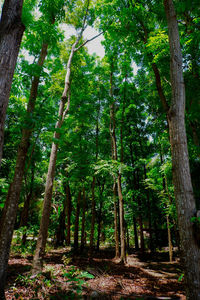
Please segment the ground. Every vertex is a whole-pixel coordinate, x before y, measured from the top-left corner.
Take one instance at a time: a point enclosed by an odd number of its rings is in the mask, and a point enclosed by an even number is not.
[[[102,249],[99,253],[94,252],[92,259],[88,257],[86,249],[82,255],[71,252],[66,248],[51,251],[45,258],[44,272],[36,277],[31,277],[30,273],[32,257],[11,256],[9,261],[8,278],[8,284],[6,290],[6,300],[39,299],[53,299],[57,300],[62,299],[121,299],[178,299],[185,300],[183,283],[179,280],[181,273],[179,261],[177,258],[173,263],[169,263],[167,253],[158,253],[153,256],[147,253],[142,255],[133,251],[127,256],[127,265],[121,265],[117,260],[113,259],[113,249]]]

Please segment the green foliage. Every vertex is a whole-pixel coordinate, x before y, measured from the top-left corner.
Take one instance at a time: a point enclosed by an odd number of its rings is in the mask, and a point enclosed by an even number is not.
[[[87,282],[84,280],[89,279],[93,279],[94,277],[93,275],[85,271],[81,271],[75,267],[73,266],[72,266],[66,271],[63,270],[63,275],[66,279],[67,283],[68,281],[70,285],[70,294],[72,295],[76,295],[77,293],[79,296],[82,292],[83,288],[83,285]]]

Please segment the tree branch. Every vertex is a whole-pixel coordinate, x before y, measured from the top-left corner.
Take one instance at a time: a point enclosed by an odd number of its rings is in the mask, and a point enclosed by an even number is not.
[[[76,52],[77,51],[84,46],[89,42],[95,39],[101,35],[102,34],[104,33],[102,32],[96,35],[90,39],[87,40],[78,47],[77,48],[76,47],[74,51]]]

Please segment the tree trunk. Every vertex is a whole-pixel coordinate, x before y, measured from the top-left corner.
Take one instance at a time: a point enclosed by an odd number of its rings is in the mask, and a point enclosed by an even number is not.
[[[129,251],[130,247],[130,242],[129,233],[129,229],[126,223],[126,227],[124,228],[126,228],[127,242],[127,251]]]
[[[84,186],[82,191],[83,195],[82,200],[83,205],[82,214],[82,222],[81,237],[81,250],[82,252],[85,246],[85,219],[86,203],[85,190]]]
[[[92,215],[91,226],[90,241],[90,247],[89,252],[91,256],[93,249],[94,236],[95,222],[95,177],[93,177],[92,188]]]
[[[119,238],[118,223],[117,202],[117,198],[116,200],[117,194],[117,186],[116,182],[114,182],[113,189],[113,193],[114,209],[114,220],[115,236],[115,257],[117,260],[120,256],[119,247]]]
[[[137,224],[136,219],[137,218],[133,217],[134,232],[135,245],[135,249],[136,251],[139,250],[138,236],[137,231]]]
[[[66,190],[67,207],[67,228],[66,245],[68,246],[70,245],[71,237],[70,239],[71,235],[71,212],[72,210],[71,195],[69,183],[67,183]]]
[[[121,256],[120,258],[122,263],[126,263],[126,232],[125,228],[124,211],[124,201],[122,193],[121,174],[121,170],[119,170],[118,173],[118,181],[117,179],[118,187],[119,206],[120,226],[120,231],[121,251]],[[123,143],[123,139],[124,119],[125,104],[126,98],[126,85],[124,88],[124,94],[123,105],[122,114],[120,131],[121,151],[120,160],[122,164],[123,162],[124,152]],[[127,79],[128,78],[125,78],[125,84]]]
[[[141,211],[140,211],[138,219],[139,223],[139,228],[140,228],[139,232],[140,236],[140,250],[143,254],[144,250],[144,239],[143,226],[143,222],[142,218]],[[141,206],[141,200],[138,200],[138,204],[140,208]]]
[[[146,189],[147,200],[148,212],[149,229],[149,247],[151,252],[154,252],[153,235],[152,237],[152,224],[151,209],[151,204],[150,200],[149,189]],[[145,179],[147,178],[146,173],[146,167],[144,164],[144,175]]]
[[[119,172],[118,177],[117,183],[118,187],[119,204],[119,208],[120,224],[120,232],[121,250],[121,254],[120,259],[122,263],[126,263],[126,256],[125,239],[125,234],[124,217],[124,209],[123,200],[121,184],[121,175]]]
[[[59,107],[58,120],[55,127],[55,131],[53,137],[55,142],[52,143],[52,145],[49,164],[47,176],[46,180],[45,193],[43,205],[42,218],[40,224],[40,228],[36,248],[35,254],[33,260],[33,266],[32,273],[34,274],[39,273],[42,269],[42,262],[45,251],[46,244],[48,233],[48,228],[50,215],[52,195],[53,190],[53,186],[55,171],[57,157],[58,143],[57,143],[60,137],[60,135],[57,129],[60,129],[63,123],[65,116],[69,109],[70,103],[70,98],[69,89],[70,83],[71,65],[74,54],[76,50],[76,46],[78,43],[79,37],[74,44],[73,44],[67,65],[67,70],[65,80],[65,84]],[[67,97],[68,93],[68,104],[66,109],[64,110],[65,105]]]
[[[17,59],[21,41],[25,27],[22,23],[21,19],[23,0],[5,0],[3,5],[1,18],[0,23],[0,166],[1,162],[3,149],[4,130],[4,126],[6,114],[9,98],[12,81]],[[0,286],[2,288],[4,284],[2,280],[0,274],[0,282],[2,282]],[[2,298],[4,293],[2,290]]]
[[[66,196],[63,203],[63,210],[60,215],[58,229],[57,227],[56,236],[56,246],[62,246],[64,245],[65,237],[65,227],[66,229],[65,221],[67,212],[68,202],[69,195],[68,194],[68,183],[66,187],[64,186],[66,190]]]
[[[102,214],[102,210],[103,202],[101,198],[100,200],[100,206],[98,218],[98,227],[97,242],[97,251],[99,251],[100,247],[100,242],[101,230]]]
[[[75,218],[75,222],[74,237],[74,250],[77,251],[78,249],[78,245],[79,229],[79,222],[80,208],[81,196],[81,192],[80,190],[78,196],[77,201],[76,214]]]
[[[0,267],[3,263],[7,265],[8,258],[7,258],[9,254],[13,231],[17,212],[18,203],[20,196],[21,189],[23,177],[24,175],[25,163],[30,141],[30,138],[33,128],[29,126],[29,128],[23,128],[21,141],[18,148],[16,164],[15,170],[14,177],[9,189],[1,221],[0,244],[0,253],[2,253],[0,261]],[[34,110],[37,93],[38,86],[39,82],[39,77],[35,76],[33,80],[27,110],[27,119],[29,120],[30,116]],[[38,63],[39,66],[42,67],[47,53],[47,44],[43,44]],[[3,274],[6,267],[5,265],[0,272],[0,279],[1,281],[1,276],[5,276]],[[3,254],[5,250],[7,253]]]
[[[100,245],[101,228],[102,219],[102,215],[103,201],[103,197],[102,199],[104,188],[104,182],[102,185],[102,189],[100,183],[101,182],[98,182],[99,186],[100,196],[100,205],[98,217],[98,228],[97,243],[97,251],[99,251]]]
[[[168,239],[169,255],[169,261],[172,262],[173,260],[173,249],[171,237],[171,232],[170,227],[169,216],[167,215],[166,217],[167,221],[167,225]]]
[[[24,202],[24,206],[21,215],[20,224],[20,228],[21,227],[27,226],[28,222],[28,216],[30,204],[32,198],[33,192],[34,178],[34,174],[35,166],[33,163],[31,177],[30,190]],[[22,244],[25,245],[26,241],[26,232],[24,232],[22,238]]]
[[[170,64],[172,95],[172,100],[170,109],[168,115],[171,148],[172,154],[172,162],[173,178],[175,198],[177,207],[181,249],[182,250],[185,273],[187,299],[194,300],[200,299],[200,269],[199,265],[200,261],[200,250],[195,237],[191,219],[196,213],[196,207],[191,180],[188,153],[184,114],[185,106],[185,92],[182,67],[182,58],[178,28],[175,11],[172,0],[165,0],[164,5],[168,24],[170,51],[171,59]]]

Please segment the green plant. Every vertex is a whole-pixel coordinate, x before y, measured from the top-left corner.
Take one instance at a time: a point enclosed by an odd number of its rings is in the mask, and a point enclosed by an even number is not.
[[[200,225],[200,217],[194,217],[196,216],[193,217],[190,219],[192,223],[199,225]]]
[[[178,280],[178,282],[181,282],[183,280],[184,276],[183,272],[179,277]]]
[[[73,294],[78,294],[78,295],[82,292],[83,286],[85,283],[85,279],[93,279],[94,277],[94,276],[86,271],[82,271],[78,269],[73,266],[71,266],[67,271],[67,273],[64,269],[63,276],[66,277],[66,280],[69,284]]]

